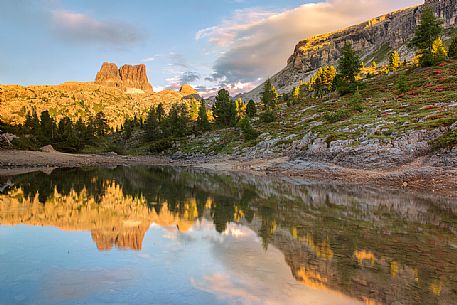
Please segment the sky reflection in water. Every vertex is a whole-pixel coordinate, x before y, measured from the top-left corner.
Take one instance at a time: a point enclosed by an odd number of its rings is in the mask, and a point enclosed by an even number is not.
[[[398,303],[404,304],[453,304],[457,298],[457,245],[455,208],[451,202],[431,200],[415,196],[318,185],[299,185],[266,178],[243,176],[221,176],[203,172],[162,168],[136,168],[57,170],[50,175],[37,173],[2,179],[0,183],[13,183],[0,196],[0,304],[273,304],[365,304],[374,305]]]

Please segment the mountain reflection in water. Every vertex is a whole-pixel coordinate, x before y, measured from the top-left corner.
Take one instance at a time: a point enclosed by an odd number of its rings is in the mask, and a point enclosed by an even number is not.
[[[218,302],[233,304],[282,304],[280,295],[267,302],[264,297],[276,288],[267,283],[276,283],[281,287],[287,285],[288,300],[301,300],[296,304],[321,304],[307,295],[304,301],[301,289],[317,290],[331,293],[322,304],[353,304],[357,301],[369,305],[392,304],[457,304],[457,219],[455,202],[385,191],[287,182],[273,178],[242,175],[218,175],[201,171],[170,168],[142,167],[119,168],[113,169],[90,169],[56,170],[49,175],[39,172],[1,180],[5,186],[0,196],[0,225],[24,225],[54,227],[64,231],[89,232],[99,251],[112,251],[116,248],[145,254],[143,242],[151,227],[161,227],[173,238],[191,238],[203,231],[213,238],[230,235],[233,239],[217,243],[212,250],[236,278],[235,282],[221,271],[191,278],[190,282],[193,288],[217,296]],[[78,286],[78,275],[67,271],[55,275],[55,282],[74,281]],[[125,273],[105,276],[112,279],[128,277]],[[55,303],[64,303],[65,297],[53,295]],[[98,274],[93,281],[104,282],[102,274]],[[272,276],[271,281],[263,280],[264,276]],[[287,282],[291,274],[295,283]],[[256,246],[255,240],[259,241],[261,247]],[[261,273],[263,268],[270,273]]]

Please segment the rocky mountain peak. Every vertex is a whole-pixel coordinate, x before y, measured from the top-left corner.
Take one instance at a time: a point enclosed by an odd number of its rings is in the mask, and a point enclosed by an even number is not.
[[[200,94],[192,87],[192,86],[188,84],[183,84],[185,85],[182,85],[179,91],[179,92],[185,96],[196,95]]]
[[[153,88],[149,82],[146,72],[146,67],[144,64],[134,65],[124,65],[119,69],[115,63],[104,62],[99,72],[97,73],[95,82],[98,84],[109,87],[113,87],[121,89],[127,92],[134,92],[138,93],[139,91],[148,92],[152,92]]]
[[[390,50],[397,50],[403,59],[411,59],[415,52],[406,46],[413,36],[421,15],[423,6],[418,6],[393,12],[335,32],[309,37],[299,42],[296,46],[293,53],[288,59],[286,68],[270,78],[280,93],[290,92],[294,86],[298,85],[301,80],[307,81],[320,67],[327,65],[337,65],[340,55],[340,51],[346,42],[351,42],[355,51],[359,54],[366,65],[374,61],[378,63],[386,63]],[[426,0],[425,4],[431,6],[435,11],[436,15],[443,19],[445,28],[455,28],[457,24],[457,2],[453,0]],[[252,91],[243,95],[244,100],[252,99],[258,100],[263,87],[263,83]]]

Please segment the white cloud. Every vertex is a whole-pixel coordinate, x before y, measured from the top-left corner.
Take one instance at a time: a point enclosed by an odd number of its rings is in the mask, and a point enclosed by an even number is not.
[[[147,57],[143,59],[142,62],[150,62],[155,61],[155,57]]]
[[[196,35],[197,40],[205,39],[216,48],[225,48],[224,52],[219,57],[214,64],[213,68],[214,72],[207,80],[232,85],[254,83],[258,84],[260,80],[272,75],[282,69],[286,64],[287,59],[292,53],[295,45],[301,40],[313,35],[329,32],[353,25],[394,10],[420,4],[423,0],[329,0],[321,2],[305,4],[294,9],[278,12],[273,12],[253,9],[238,11],[229,19],[218,25],[201,30]]]
[[[211,27],[198,31],[195,36],[196,41],[206,38],[213,44],[222,47],[227,47],[235,42],[239,31],[240,32],[249,29],[252,25],[260,22],[266,18],[274,14],[274,12],[267,11],[259,9],[247,9],[243,10],[237,10],[230,19],[223,21],[221,25]]]
[[[74,42],[91,43],[110,44],[115,46],[130,45],[143,41],[145,37],[144,33],[132,25],[117,21],[102,21],[90,16],[81,13],[62,10],[55,10],[51,12],[52,21],[55,25],[55,31],[64,39]]]

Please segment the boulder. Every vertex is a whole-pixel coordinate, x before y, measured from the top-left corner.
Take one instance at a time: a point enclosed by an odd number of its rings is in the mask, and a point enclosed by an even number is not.
[[[7,138],[6,138],[2,135],[0,135],[0,149],[6,149],[11,148],[12,145],[11,144],[8,140]]]
[[[45,146],[40,149],[42,152],[49,153],[55,153],[56,151],[53,147],[52,145],[48,145],[46,146]]]
[[[15,138],[17,138],[18,137],[13,134],[9,133],[0,133],[0,149],[8,149],[13,147],[12,142]]]

